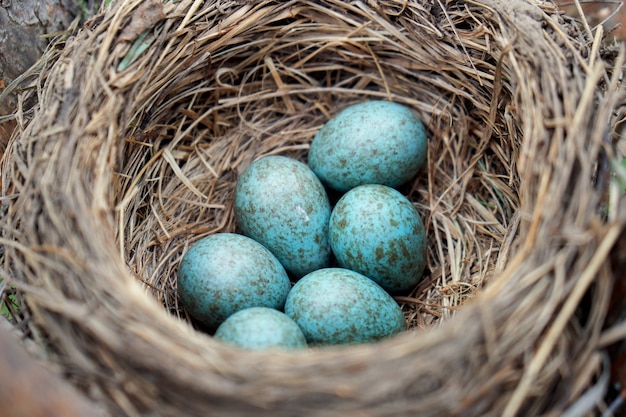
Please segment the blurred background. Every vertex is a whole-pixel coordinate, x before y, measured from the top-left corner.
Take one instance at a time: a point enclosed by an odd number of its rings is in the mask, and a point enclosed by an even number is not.
[[[603,24],[606,31],[610,31],[610,34],[615,37],[617,41],[622,41],[626,40],[626,0],[609,0],[587,1],[579,1],[580,7],[592,27],[598,24]],[[579,16],[578,9],[575,2],[570,0],[569,1],[557,0],[556,2],[563,9],[565,13],[571,16]]]

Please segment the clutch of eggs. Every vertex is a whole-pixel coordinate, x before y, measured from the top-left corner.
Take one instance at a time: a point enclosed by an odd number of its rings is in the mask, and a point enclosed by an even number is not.
[[[424,164],[427,152],[427,140],[423,124],[410,109],[397,103],[382,101],[368,101],[345,108],[323,126],[311,142],[307,164],[285,156],[267,156],[254,161],[240,176],[235,189],[234,210],[237,223],[244,236],[231,233],[218,233],[196,242],[183,257],[178,274],[178,290],[183,304],[192,317],[216,332],[216,339],[247,349],[285,348],[298,349],[306,342],[312,346],[374,342],[391,336],[405,329],[406,325],[401,309],[390,294],[406,293],[418,285],[426,266],[426,238],[423,224],[413,204],[395,188],[411,180]],[[331,206],[326,187],[343,194],[335,206]],[[292,289],[289,277],[296,282]]]

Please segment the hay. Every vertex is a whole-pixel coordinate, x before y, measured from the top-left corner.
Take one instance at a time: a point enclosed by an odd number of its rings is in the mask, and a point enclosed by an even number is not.
[[[560,16],[554,5],[520,1],[440,2],[412,1],[167,2],[130,0],[117,2],[75,34],[41,72],[37,105],[10,143],[2,167],[2,238],[4,274],[16,285],[27,305],[17,323],[66,377],[115,415],[349,415],[492,416],[585,414],[602,398],[608,380],[598,343],[614,276],[607,260],[626,221],[622,197],[607,203],[608,161],[616,158],[614,142],[624,96],[620,80],[624,57],[602,47],[601,28],[592,33]],[[231,204],[236,177],[256,157],[279,153],[305,160],[308,144],[319,127],[346,105],[371,98],[393,100],[413,107],[430,129],[428,168],[403,190],[423,215],[429,236],[428,271],[425,280],[410,294],[400,297],[411,331],[383,343],[294,353],[238,352],[195,330],[176,298],[176,267],[182,255],[193,241],[215,232],[236,230]]]

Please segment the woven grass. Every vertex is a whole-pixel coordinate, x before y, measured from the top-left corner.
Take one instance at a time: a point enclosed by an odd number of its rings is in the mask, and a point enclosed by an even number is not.
[[[584,415],[600,405],[608,381],[600,337],[614,276],[607,257],[626,224],[625,199],[608,198],[610,161],[617,157],[617,130],[625,93],[620,81],[625,56],[603,46],[602,28],[586,28],[559,14],[552,4],[521,1],[290,1],[284,2],[119,0],[47,55],[36,91],[36,106],[19,110],[19,128],[2,160],[2,272],[24,300],[16,324],[71,381],[113,415],[320,416],[529,416]],[[256,158],[273,153],[305,160],[309,142],[326,120],[346,106],[367,99],[393,100],[411,107],[427,125],[430,138],[427,167],[403,190],[422,214],[429,238],[428,269],[424,281],[409,294],[397,297],[406,315],[408,332],[384,342],[343,348],[311,349],[300,353],[244,352],[224,346],[194,327],[176,297],[176,269],[182,255],[195,240],[212,233],[237,230],[231,204],[237,176]],[[612,341],[626,336],[613,330]]]

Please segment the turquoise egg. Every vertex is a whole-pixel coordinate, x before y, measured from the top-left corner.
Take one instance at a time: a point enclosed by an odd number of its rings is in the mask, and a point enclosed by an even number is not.
[[[282,309],[291,285],[288,275],[280,263],[272,253],[257,242],[245,236],[231,233],[217,233],[199,240],[185,253],[179,265],[177,286],[182,304],[191,316],[211,329],[217,328],[227,317],[240,310],[251,307],[265,307]]]
[[[284,156],[268,156],[254,162],[241,174],[236,186],[234,202],[234,210],[237,222],[243,233],[262,244],[276,256],[288,272],[298,278],[314,270],[327,266],[330,258],[330,247],[328,237],[328,225],[331,209],[328,197],[322,183],[304,163]]]
[[[301,349],[307,347],[306,339],[298,325],[291,319],[283,313],[274,309],[262,307],[252,307],[235,313],[226,319],[218,328],[214,337],[222,342],[245,349],[258,350],[274,348],[288,350]]]
[[[424,164],[427,153],[427,140],[424,125],[409,108],[397,103],[385,101],[367,101],[347,107],[326,123],[319,131],[310,145],[308,163],[310,167],[322,181],[331,188],[343,192],[362,184],[381,184],[394,187],[404,184],[413,177]]]
[[[340,266],[356,271],[372,279],[390,293],[400,293],[409,291],[415,287],[422,277],[426,264],[426,236],[424,227],[418,212],[409,200],[395,189],[383,185],[369,184],[356,187],[344,194],[333,209],[330,220],[329,233],[332,250]]]
[[[285,314],[292,318],[301,328],[309,344],[315,346],[364,343],[380,341],[406,329],[406,323],[402,311],[393,298],[378,285],[368,278],[356,272],[340,268],[325,268],[310,273],[297,282],[289,293],[285,305]]]

